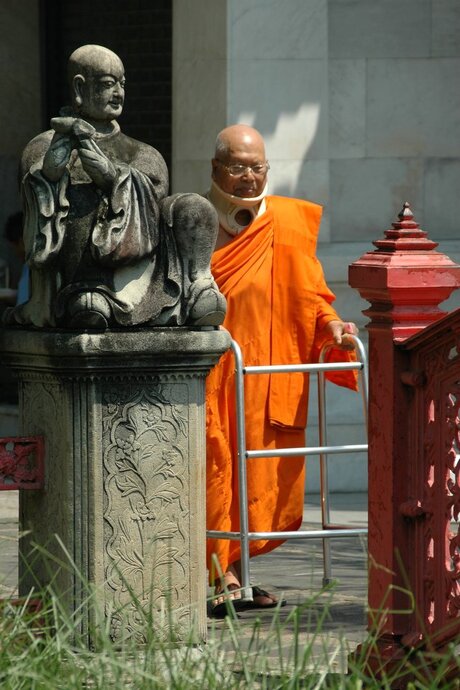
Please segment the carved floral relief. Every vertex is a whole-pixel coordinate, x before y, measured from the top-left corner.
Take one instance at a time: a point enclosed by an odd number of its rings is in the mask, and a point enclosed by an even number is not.
[[[190,550],[188,540],[190,511],[188,503],[189,495],[187,392],[186,383],[158,385],[153,389],[145,387],[130,397],[122,386],[106,387],[103,398],[104,495],[104,526],[106,549],[105,559],[106,601],[110,601],[111,629],[114,640],[127,635],[143,641],[143,621],[150,616],[158,623],[168,625],[168,609],[174,610],[175,624],[180,628],[189,622],[188,581]]]

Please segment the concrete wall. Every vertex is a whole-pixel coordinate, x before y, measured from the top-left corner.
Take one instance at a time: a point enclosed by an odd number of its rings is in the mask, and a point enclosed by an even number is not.
[[[460,64],[460,6],[457,0],[308,0],[196,0],[193,5],[185,0],[174,0],[174,183],[177,188],[198,188],[207,181],[209,159],[217,128],[232,122],[246,122],[258,128],[265,135],[271,167],[270,179],[272,192],[315,199],[326,206],[321,243],[371,241],[391,222],[405,200],[411,201],[417,217],[437,239],[457,239],[460,200],[455,192],[460,178],[460,92],[457,81]]]
[[[227,72],[228,68],[226,0],[193,0],[173,0],[173,43],[172,66],[173,71],[172,88],[173,111],[172,116],[172,191],[194,191],[203,192],[208,188],[210,161],[217,132],[226,125],[228,104],[227,87]]]
[[[344,317],[365,325],[361,310],[367,306],[347,284],[348,265],[362,255],[389,228],[405,201],[409,201],[419,223],[440,245],[438,249],[460,263],[459,219],[460,215],[460,40],[460,5],[457,0],[231,0],[198,0],[192,4],[185,0],[174,0],[173,69],[173,189],[203,191],[209,184],[209,163],[216,134],[225,125],[242,121],[257,127],[266,138],[271,192],[310,199],[325,205],[318,252],[329,284],[337,295],[337,308]],[[339,421],[333,431],[334,443],[349,442],[362,435],[360,401],[352,405],[337,388],[331,395],[332,415]],[[350,460],[344,472],[339,465],[344,459],[331,458],[333,488],[342,490],[366,488],[367,480],[361,457]],[[316,463],[310,461],[310,489],[318,486]],[[311,406],[310,441],[315,437],[315,414]],[[460,294],[449,301],[449,307],[460,305]]]
[[[0,82],[2,86],[2,95],[0,102],[0,256],[11,264],[13,278],[18,274],[19,268],[16,257],[3,238],[3,230],[5,222],[9,215],[19,210],[20,204],[17,180],[18,163],[21,152],[26,144],[41,128],[40,61],[39,30],[39,0],[23,0],[19,3],[14,0],[2,0],[0,4]]]

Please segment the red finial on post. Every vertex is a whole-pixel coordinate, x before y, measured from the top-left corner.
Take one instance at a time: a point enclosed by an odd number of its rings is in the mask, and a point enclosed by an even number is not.
[[[373,244],[380,249],[388,251],[417,250],[422,250],[429,251],[435,248],[439,244],[427,238],[427,233],[420,228],[419,224],[415,221],[414,216],[408,202],[405,202],[401,211],[398,215],[399,220],[392,223],[393,228],[384,232],[386,239],[373,241]]]
[[[370,302],[370,308],[364,312],[370,319],[369,329],[384,323],[391,327],[394,339],[399,341],[405,339],[446,314],[439,307],[460,284],[460,268],[447,256],[434,250],[439,245],[427,237],[427,233],[421,230],[407,201],[398,216],[398,220],[392,223],[392,228],[385,232],[385,238],[377,240],[373,243],[378,249],[366,253],[349,267],[349,285],[359,290],[361,296]]]

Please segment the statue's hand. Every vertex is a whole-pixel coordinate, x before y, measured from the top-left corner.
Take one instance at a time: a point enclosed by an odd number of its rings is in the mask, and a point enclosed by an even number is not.
[[[74,136],[77,142],[85,138],[92,138],[96,131],[94,127],[83,119],[70,116],[59,116],[51,119],[51,126],[58,134],[67,134],[70,136]]]
[[[57,182],[62,176],[70,157],[72,149],[72,143],[71,138],[67,135],[55,132],[43,161],[42,172],[47,179],[52,182]]]
[[[85,139],[80,142],[80,146],[78,150],[83,168],[97,186],[108,194],[111,190],[117,174],[115,167],[109,159],[100,149],[94,141],[90,139]]]

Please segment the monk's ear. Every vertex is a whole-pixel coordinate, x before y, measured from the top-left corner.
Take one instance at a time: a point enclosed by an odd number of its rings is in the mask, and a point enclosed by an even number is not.
[[[83,75],[79,74],[74,76],[72,83],[73,89],[73,93],[75,104],[80,107],[82,105],[83,101],[84,94],[83,93],[86,80]]]
[[[218,168],[218,163],[217,159],[213,158],[212,161],[212,178],[215,180]]]

